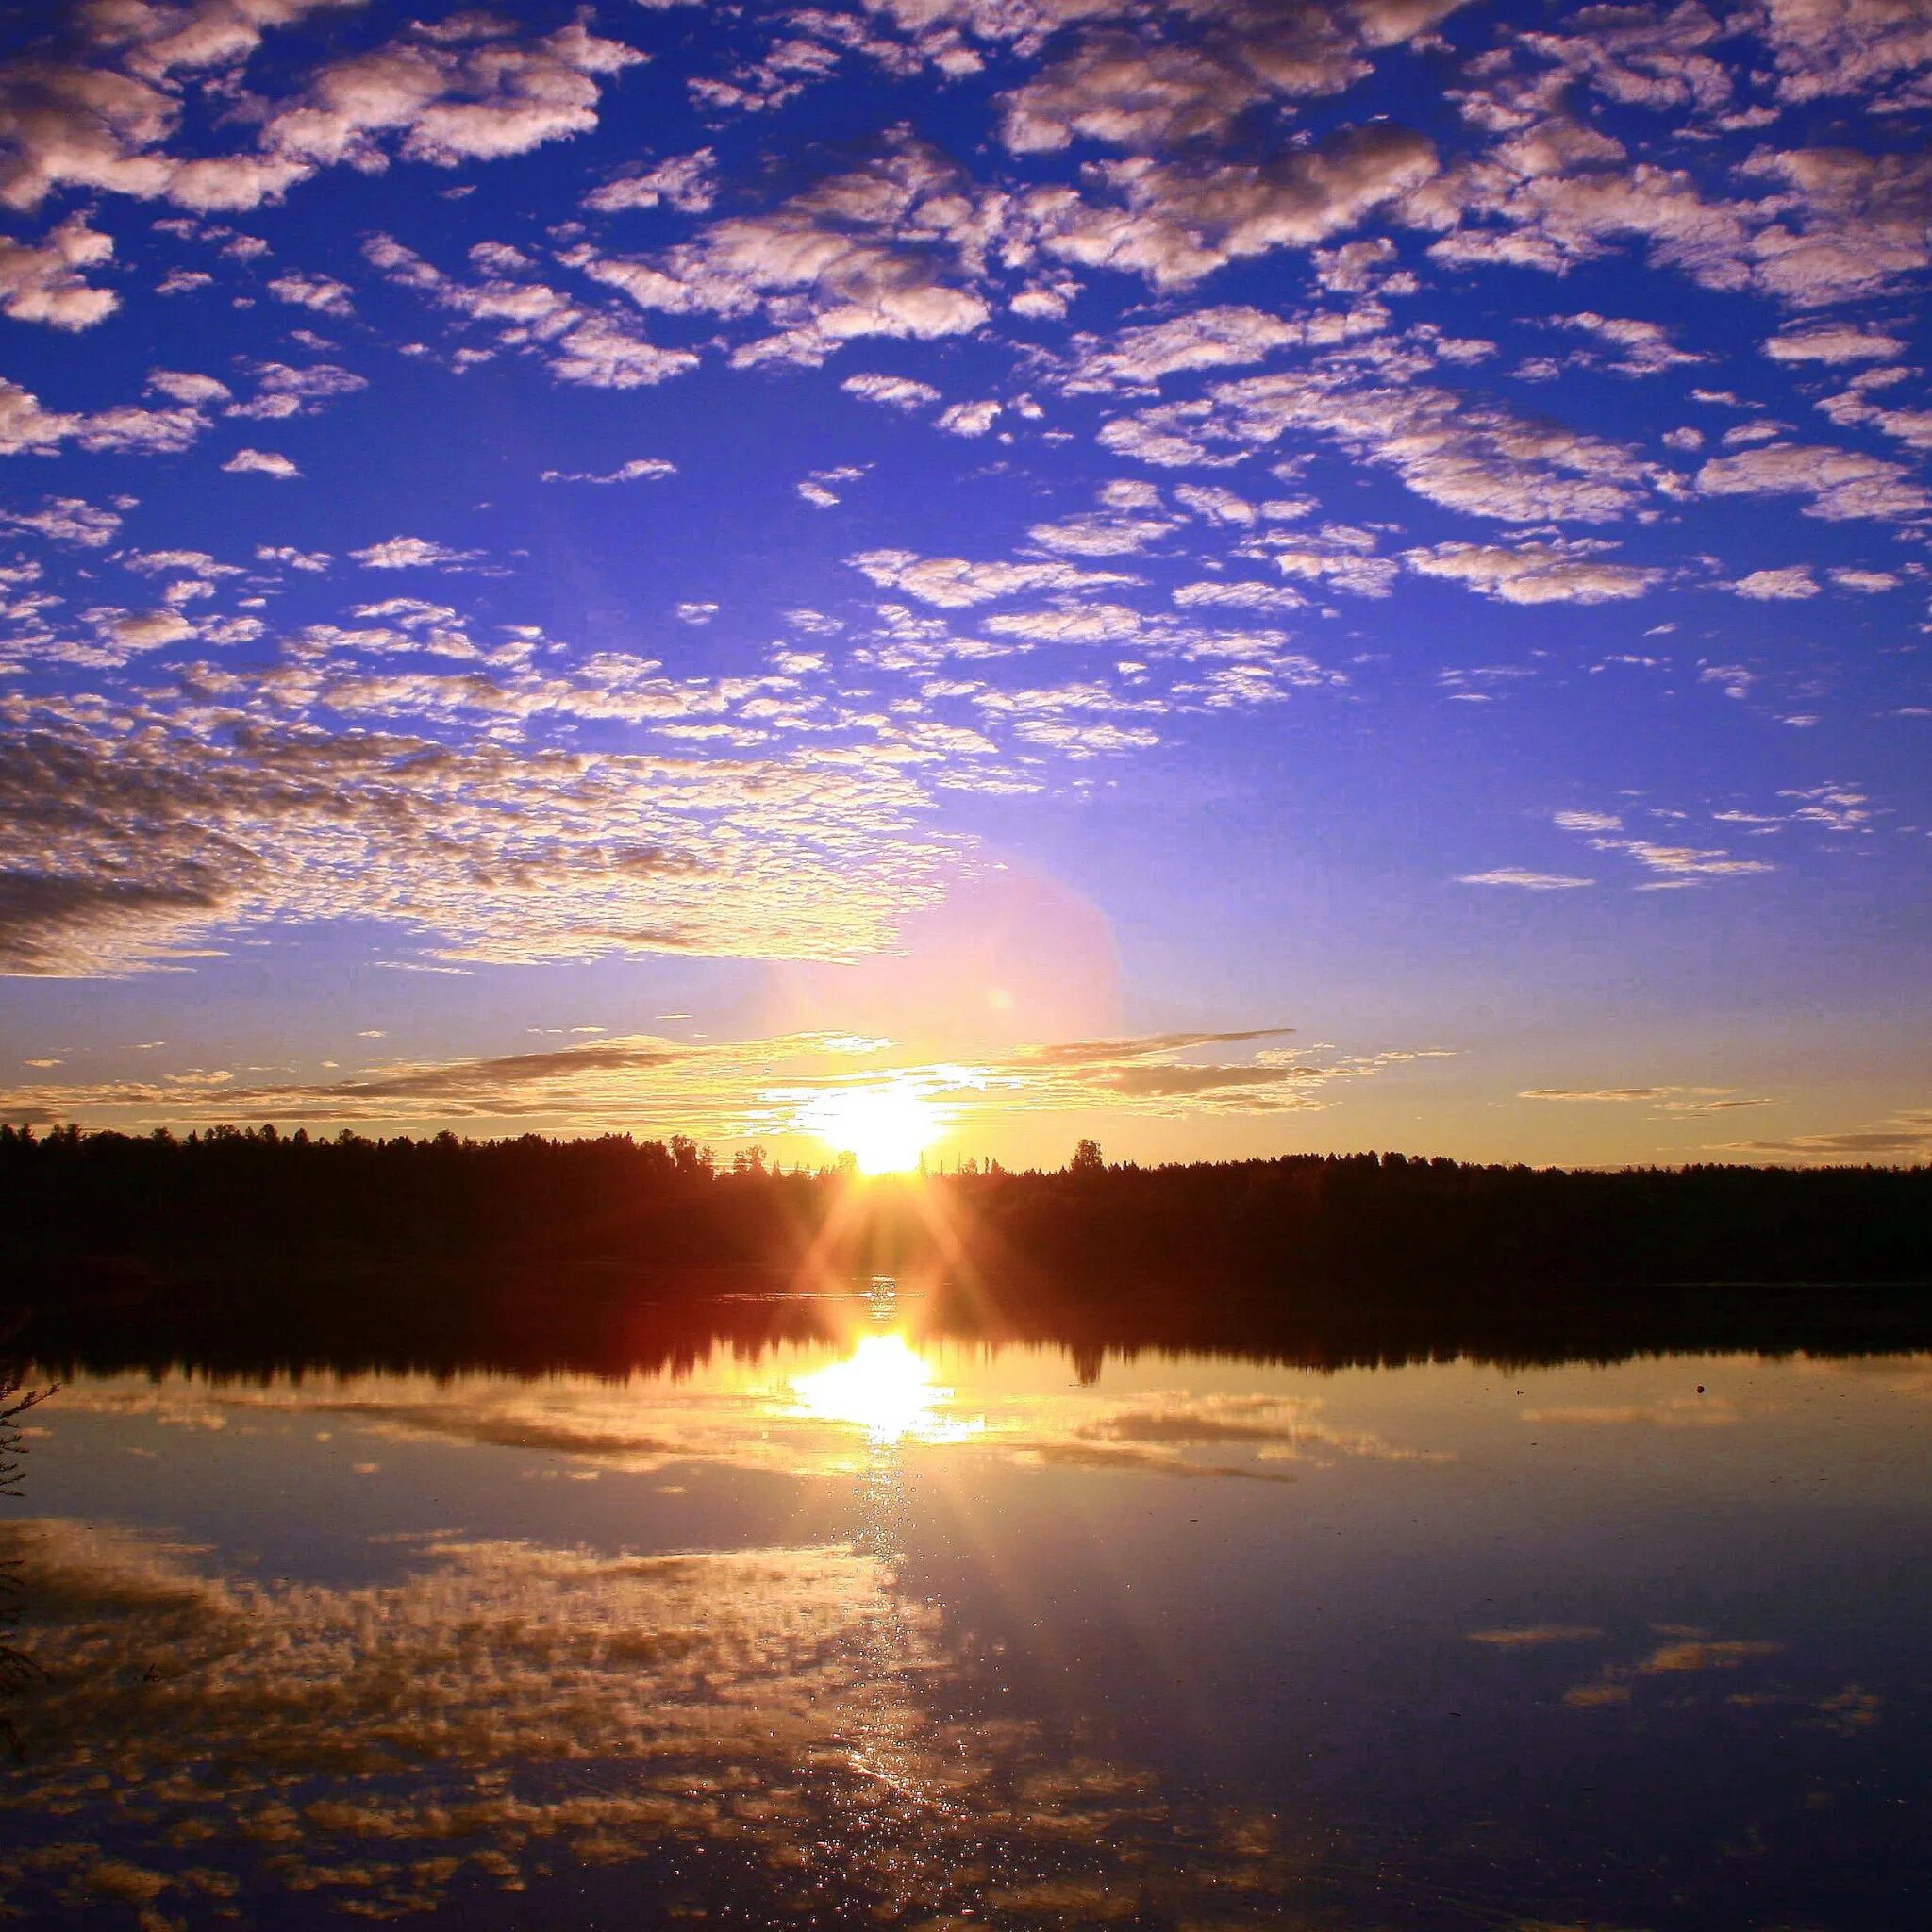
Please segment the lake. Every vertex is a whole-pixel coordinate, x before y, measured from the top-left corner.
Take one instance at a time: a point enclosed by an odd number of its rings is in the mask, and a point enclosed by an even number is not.
[[[818,1307],[805,1333],[691,1314],[685,1342],[627,1374],[80,1371],[30,1416],[24,1491],[0,1523],[20,1582],[14,1643],[41,1667],[8,1701],[20,1756],[0,1778],[0,1902],[32,1924],[340,1926],[352,1918],[500,1927],[905,1924],[909,1926],[1890,1928],[1932,1917],[1932,1355],[1678,1355],[1524,1367],[1470,1358],[1322,1370],[1242,1355],[947,1339],[886,1287]]]

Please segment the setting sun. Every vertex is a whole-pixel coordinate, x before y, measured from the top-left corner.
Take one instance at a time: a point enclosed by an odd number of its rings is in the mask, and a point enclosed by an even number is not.
[[[800,1124],[840,1152],[853,1155],[861,1172],[872,1176],[911,1170],[944,1127],[939,1109],[912,1087],[895,1086],[846,1090],[819,1097],[800,1110]]]

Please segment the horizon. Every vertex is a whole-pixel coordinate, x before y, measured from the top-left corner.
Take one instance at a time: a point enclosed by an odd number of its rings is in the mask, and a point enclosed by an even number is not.
[[[1020,1167],[962,1143],[951,1156],[921,1147],[902,1161],[867,1166],[856,1149],[824,1146],[818,1158],[790,1158],[755,1141],[721,1148],[675,1129],[647,1135],[618,1127],[580,1133],[474,1135],[448,1128],[425,1135],[362,1133],[346,1124],[331,1133],[264,1120],[251,1123],[215,1122],[176,1129],[161,1124],[136,1135],[115,1127],[87,1128],[73,1121],[42,1124],[0,1123],[0,1137],[18,1135],[32,1144],[63,1136],[102,1137],[183,1147],[235,1138],[289,1145],[428,1146],[448,1138],[461,1150],[508,1148],[533,1138],[550,1148],[625,1141],[634,1150],[675,1153],[681,1141],[691,1147],[697,1169],[708,1178],[806,1177],[864,1189],[902,1187],[944,1178],[1059,1178],[1082,1171],[1084,1150],[1091,1145],[1097,1172],[1136,1173],[1295,1162],[1366,1163],[1475,1171],[1500,1169],[1556,1174],[1675,1173],[1716,1168],[1762,1174],[1789,1172],[1807,1175],[1918,1173],[1932,1163],[1925,1160],[1749,1161],[1738,1160],[1584,1163],[1465,1160],[1451,1155],[1402,1147],[1348,1147],[1158,1160],[1110,1158],[1099,1144],[1085,1137],[1056,1165],[1050,1158]]]
[[[367,1135],[692,1135],[796,1164],[1054,1166],[1083,1138],[1141,1166],[1421,1146],[1456,1161],[1557,1166],[1921,1164],[1932,1156],[1932,1052],[1924,1024],[1932,419],[1924,386],[1930,35],[1883,11],[1565,9],[1459,0],[880,0],[809,9],[621,0],[472,10],[291,0],[273,8],[79,7],[0,50],[0,1122],[183,1133],[223,1122]]]

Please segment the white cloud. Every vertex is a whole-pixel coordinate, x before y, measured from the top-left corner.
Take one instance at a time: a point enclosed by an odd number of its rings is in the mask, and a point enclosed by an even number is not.
[[[1640,597],[1665,575],[1661,569],[1605,562],[1591,545],[1564,544],[1559,541],[1511,545],[1450,542],[1403,552],[1403,560],[1418,574],[1459,581],[1485,595],[1520,606],[1557,603],[1596,604]]]
[[[46,499],[39,510],[14,511],[0,508],[0,526],[29,530],[56,541],[72,543],[88,548],[101,548],[110,541],[121,527],[122,519],[113,512],[90,504],[81,498],[58,497]]]
[[[1932,499],[1904,466],[1889,460],[1834,447],[1802,445],[1777,441],[1707,462],[1696,475],[1696,487],[1707,495],[1804,495],[1811,498],[1803,514],[1831,520],[1865,518],[1891,521],[1916,516],[1932,508]]]
[[[905,410],[927,407],[941,400],[941,392],[930,385],[908,378],[876,374],[858,374],[846,378],[840,384],[843,391],[868,401]]]
[[[290,546],[258,546],[256,553],[258,559],[311,574],[325,572],[333,560],[327,553],[321,552],[306,553]]]
[[[1143,152],[1159,152],[1228,135],[1239,117],[1265,102],[1276,105],[1339,93],[1371,72],[1370,52],[1406,40],[1452,12],[1463,0],[1413,0],[1413,4],[1283,8],[1256,0],[1224,0],[1214,8],[1177,8],[1178,21],[1200,30],[1182,37],[1141,22],[1094,28],[1004,98],[1003,141],[1015,153],[1054,152],[1083,139]]]
[[[150,35],[143,28],[180,14],[143,7],[117,16],[138,24],[123,39],[137,42],[124,57],[129,72],[24,58],[0,75],[0,204],[26,210],[61,187],[167,199],[198,211],[245,209],[276,200],[324,168],[346,163],[369,171],[388,166],[391,142],[404,158],[441,165],[515,155],[595,127],[601,82],[645,58],[623,42],[595,37],[578,22],[528,41],[508,37],[480,16],[459,16],[436,30],[419,30],[313,69],[300,88],[258,113],[252,149],[186,158],[168,152],[182,114],[172,88],[157,84],[177,66],[201,66],[155,51],[189,32]],[[200,10],[194,18],[219,18],[233,58],[245,58],[260,36],[259,17],[241,7]],[[278,11],[286,19],[306,9],[287,3]]]
[[[102,321],[120,306],[120,298],[114,291],[89,285],[84,273],[111,259],[114,248],[112,237],[90,228],[86,215],[75,214],[51,230],[38,246],[0,235],[0,312],[16,321],[43,323],[66,330],[86,329]]]
[[[483,556],[481,551],[457,549],[438,542],[410,536],[398,536],[350,553],[352,559],[366,568],[388,569],[417,567],[458,567],[473,563]]]
[[[1932,20],[1911,0],[1764,0],[1761,29],[1773,51],[1780,98],[1792,104],[1893,90],[1882,104],[1892,107],[1924,107],[1929,99],[1925,70],[1932,65]]]
[[[607,474],[548,470],[541,473],[541,480],[547,482],[584,482],[606,485],[640,480],[658,480],[675,474],[677,466],[668,459],[656,458],[631,458]]]
[[[875,550],[855,555],[846,560],[880,587],[899,590],[922,602],[944,608],[963,608],[1024,591],[1067,591],[1131,583],[1139,580],[1120,573],[1083,571],[1066,563],[974,562],[959,558],[923,558],[913,551]]]
[[[1293,429],[1327,437],[1351,457],[1391,467],[1412,491],[1448,508],[1512,523],[1613,521],[1636,509],[1648,496],[1651,475],[1633,448],[1421,382],[1369,380],[1339,355],[1308,369],[1217,384],[1201,402],[1162,405],[1104,425],[1101,444],[1167,467],[1188,466],[1212,455],[1217,444],[1261,448]]]
[[[1730,586],[1738,596],[1756,601],[1789,601],[1807,599],[1819,594],[1820,587],[1812,575],[1810,565],[1799,565],[1755,570]]]
[[[701,213],[710,208],[718,196],[717,159],[714,149],[705,147],[686,155],[671,158],[649,168],[615,177],[584,196],[584,207],[601,214],[666,206],[683,213]]]
[[[564,258],[574,266],[648,309],[735,319],[756,316],[776,325],[773,333],[740,343],[732,360],[742,368],[775,361],[816,365],[850,341],[875,336],[929,339],[970,333],[991,318],[991,306],[974,286],[986,242],[969,182],[935,150],[900,132],[870,163],[800,192],[770,212],[713,222],[693,240],[647,259],[608,256],[584,245]]]
[[[1249,608],[1272,610],[1283,610],[1306,608],[1308,600],[1292,587],[1245,579],[1226,579],[1182,584],[1173,591],[1173,601],[1186,608]]]
[[[232,400],[232,391],[217,378],[198,374],[155,369],[148,376],[147,387],[165,395],[174,401],[196,408],[203,408]]]
[[[1591,886],[1596,882],[1590,878],[1537,872],[1521,868],[1499,868],[1485,872],[1461,875],[1459,882],[1485,886],[1512,888],[1537,891],[1574,890]]]
[[[345,317],[353,313],[352,291],[346,284],[331,276],[291,271],[271,279],[267,285],[271,292],[283,302],[337,317]]]
[[[276,361],[267,361],[255,366],[251,372],[258,392],[248,401],[231,404],[224,413],[236,418],[273,421],[318,411],[325,404],[367,389],[367,379],[355,372],[326,362],[299,367]]]
[[[1044,253],[1080,267],[1138,273],[1161,289],[1187,288],[1231,262],[1291,247],[1309,248],[1357,225],[1366,215],[1420,187],[1438,168],[1434,146],[1425,137],[1391,124],[1380,123],[1338,134],[1322,146],[1288,150],[1266,163],[1155,159],[1141,156],[1095,163],[1086,172],[1091,192],[1059,185],[1033,190],[1024,199],[1021,216]]]
[[[1616,373],[1638,377],[1663,374],[1673,368],[1709,360],[1708,357],[1679,348],[1660,325],[1641,320],[1612,318],[1588,311],[1558,319],[1561,325],[1592,335],[1614,354],[1609,367]]]
[[[1905,341],[1873,327],[1840,322],[1815,322],[1788,328],[1763,342],[1764,353],[1773,359],[1788,362],[1821,362],[1830,364],[1875,360],[1890,361],[1905,354]]]
[[[953,405],[941,413],[937,420],[937,426],[950,434],[964,438],[976,438],[984,435],[991,429],[1002,411],[1001,404],[991,399]]]
[[[0,376],[0,456],[50,453],[68,441],[92,453],[172,454],[187,449],[208,426],[208,418],[196,408],[181,405],[157,410],[127,404],[87,413],[47,409],[30,391]]]
[[[300,471],[291,459],[280,454],[243,448],[235,453],[222,467],[225,473],[248,473],[265,475],[280,479],[299,477]]]
[[[1829,573],[1832,582],[1841,589],[1866,594],[1879,594],[1896,589],[1903,579],[1895,573],[1855,567],[1833,567]]]

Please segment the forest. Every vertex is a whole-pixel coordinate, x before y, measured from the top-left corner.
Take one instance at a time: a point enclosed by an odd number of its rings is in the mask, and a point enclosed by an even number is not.
[[[690,1138],[314,1138],[267,1127],[139,1137],[0,1127],[0,1301],[27,1320],[37,1346],[313,1348],[456,1361],[475,1348],[518,1360],[624,1355],[648,1311],[749,1294],[793,1296],[849,1291],[880,1276],[933,1295],[934,1318],[997,1330],[1200,1341],[1218,1327],[1231,1346],[1276,1345],[1286,1326],[1319,1356],[1489,1346],[1499,1352],[1675,1345],[1910,1345],[1932,1310],[1932,1169],[1710,1166],[1587,1171],[1474,1164],[1378,1152],[1147,1167],[1108,1162],[1091,1141],[1061,1170],[1015,1172],[967,1161],[958,1171],[867,1182],[846,1168],[780,1171],[753,1148],[722,1164]]]

